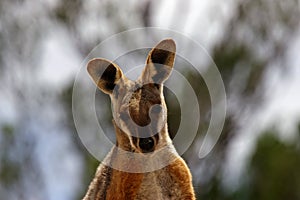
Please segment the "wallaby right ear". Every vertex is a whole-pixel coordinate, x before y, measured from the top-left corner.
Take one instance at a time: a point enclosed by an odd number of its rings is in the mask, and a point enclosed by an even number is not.
[[[100,90],[107,94],[112,94],[114,88],[116,84],[123,76],[123,74],[119,66],[108,60],[101,58],[97,58],[89,61],[88,65],[87,63],[87,68],[88,72],[97,86]]]
[[[153,82],[159,84],[163,84],[164,81],[166,81],[170,74],[172,70],[174,64],[176,52],[176,45],[173,39],[166,39],[161,41],[149,52],[146,63],[147,64],[144,69],[140,78],[143,82]]]

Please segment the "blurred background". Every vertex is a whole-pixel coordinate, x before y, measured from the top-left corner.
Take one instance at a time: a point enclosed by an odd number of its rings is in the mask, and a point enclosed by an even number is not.
[[[202,159],[198,157],[200,141],[209,124],[211,104],[207,87],[200,74],[190,67],[184,65],[179,67],[192,86],[199,100],[201,119],[197,136],[191,146],[183,155],[192,171],[195,190],[199,199],[224,199],[228,200],[249,199],[288,199],[295,200],[300,199],[300,58],[300,5],[299,0],[237,0],[221,1],[139,0],[120,1],[112,0],[74,0],[0,0],[0,199],[53,200],[73,200],[82,198],[99,162],[88,153],[77,135],[72,116],[72,89],[76,74],[82,61],[95,46],[112,35],[129,29],[152,26],[178,31],[185,34],[204,46],[216,64],[224,81],[227,97],[227,116],[221,136],[213,150],[209,155]],[[172,93],[166,90],[169,118],[170,134],[174,138],[180,118],[180,111]],[[97,106],[105,108],[106,115],[100,114],[99,121],[111,129],[111,117],[108,97],[100,93],[96,93]],[[121,48],[129,48],[131,43],[126,41]],[[196,57],[197,52],[187,48]],[[145,33],[141,38],[152,37]]]

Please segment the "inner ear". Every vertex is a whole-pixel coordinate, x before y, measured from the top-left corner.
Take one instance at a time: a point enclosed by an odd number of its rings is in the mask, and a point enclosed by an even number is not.
[[[174,63],[175,58],[176,46],[175,42],[171,39],[167,39],[160,42],[150,51],[147,59],[146,66],[142,74],[141,78],[143,82],[153,82],[158,84],[162,84],[169,76],[172,70]]]
[[[111,94],[118,81],[123,77],[123,74],[119,66],[108,60],[100,58],[97,58],[90,61],[89,62],[87,66],[88,73],[89,73],[93,80],[100,90],[102,90],[104,93]]]
[[[151,62],[155,64],[159,64],[166,65],[172,68],[173,66],[175,56],[176,46],[174,41],[170,39],[166,40],[164,40],[157,44],[151,51],[148,56],[147,62],[149,63]]]

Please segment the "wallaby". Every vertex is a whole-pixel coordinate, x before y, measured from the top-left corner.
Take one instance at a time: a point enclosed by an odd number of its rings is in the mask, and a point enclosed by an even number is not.
[[[99,58],[93,59],[88,63],[87,68],[88,72],[99,89],[110,96],[112,106],[113,120],[116,136],[116,144],[98,168],[94,178],[90,185],[86,194],[83,200],[164,200],[172,199],[185,200],[195,199],[194,190],[192,184],[192,178],[188,167],[185,162],[177,153],[169,136],[167,124],[167,109],[163,93],[163,84],[169,76],[172,70],[174,64],[176,48],[175,42],[171,39],[165,39],[158,43],[149,53],[146,61],[146,65],[140,77],[135,82],[126,78],[118,65],[105,59]]]

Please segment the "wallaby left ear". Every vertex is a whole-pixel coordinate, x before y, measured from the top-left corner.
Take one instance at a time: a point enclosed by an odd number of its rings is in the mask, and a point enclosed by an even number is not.
[[[92,78],[93,80],[100,90],[107,94],[112,94],[113,90],[117,83],[122,77],[123,79],[123,74],[119,66],[116,64],[108,60],[101,58],[95,58],[97,59],[93,59],[88,63],[87,68],[88,72]]]
[[[149,52],[148,57],[146,62],[146,66],[141,76],[142,82],[146,82],[150,83],[151,82],[159,84],[162,84],[169,76],[172,70],[174,64],[176,49],[176,45],[173,39],[165,39],[160,42]]]

